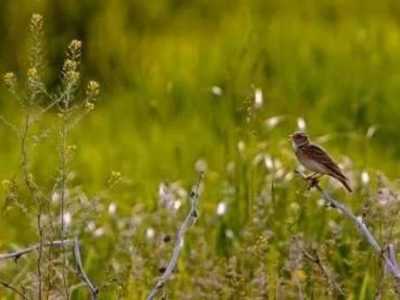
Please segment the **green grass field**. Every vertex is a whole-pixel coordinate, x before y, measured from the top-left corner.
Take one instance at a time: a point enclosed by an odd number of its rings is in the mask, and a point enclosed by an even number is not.
[[[66,48],[72,39],[83,40],[80,99],[84,96],[86,83],[93,78],[101,84],[101,92],[94,109],[72,128],[64,147],[69,150],[65,175],[66,237],[80,236],[85,271],[100,289],[99,299],[145,299],[170,258],[176,231],[190,207],[188,193],[198,177],[198,169],[206,169],[197,222],[187,233],[182,254],[173,276],[158,296],[163,299],[396,299],[393,281],[380,260],[350,222],[337,212],[324,206],[316,190],[307,191],[306,185],[293,171],[298,167],[287,136],[301,126],[336,158],[352,181],[354,193],[348,194],[331,180],[323,179],[321,185],[363,218],[382,246],[392,243],[399,249],[399,185],[398,181],[400,150],[400,4],[396,1],[240,1],[103,1],[20,1],[3,1],[0,22],[0,73],[15,72],[18,79],[18,89],[25,89],[30,45],[29,19],[36,11],[44,16],[44,71],[41,76],[49,89],[57,93]],[[21,159],[21,138],[2,122],[0,129],[0,178],[3,183],[0,204],[0,253],[12,251],[38,242],[37,209],[43,203],[44,240],[59,239],[58,227],[60,180],[62,173],[60,154],[62,117],[55,107],[46,113],[28,134],[29,171],[43,194],[39,197],[26,186]],[[73,256],[67,253],[65,262],[59,250],[44,249],[42,299],[65,299],[62,271],[64,264],[71,299],[88,299],[88,291],[75,274]],[[0,262],[0,282],[7,282],[25,293],[28,299],[38,299],[37,254],[14,261]],[[0,114],[20,129],[26,112],[3,84],[0,90]],[[19,299],[14,292],[1,283],[0,299]],[[48,99],[40,95],[35,109],[46,106]],[[320,258],[320,265],[307,258],[307,254]]]

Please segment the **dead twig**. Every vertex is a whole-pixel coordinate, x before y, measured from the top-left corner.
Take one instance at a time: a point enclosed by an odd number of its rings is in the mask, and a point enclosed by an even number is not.
[[[183,246],[184,242],[184,237],[186,232],[196,221],[198,217],[197,207],[200,195],[200,187],[202,183],[203,179],[203,173],[200,173],[199,179],[197,183],[192,189],[191,194],[190,192],[191,207],[188,214],[179,229],[176,235],[175,245],[173,251],[172,255],[166,268],[164,272],[161,276],[157,281],[155,285],[148,295],[147,300],[153,300],[156,295],[159,291],[171,277],[177,265],[181,250]]]
[[[334,290],[340,295],[345,296],[344,292],[337,282],[332,278],[327,269],[322,262],[320,257],[316,251],[312,254],[307,251],[303,248],[303,254],[305,258],[316,265],[322,274],[325,279],[331,287]]]
[[[66,245],[73,244],[75,240],[66,240],[62,241],[54,241],[45,243],[42,245],[39,243],[34,245],[17,251],[4,254],[0,254],[0,261],[4,260],[11,259],[17,260],[24,255],[40,249],[41,246],[48,247],[61,247],[62,245]]]
[[[88,288],[91,294],[91,300],[97,300],[97,296],[99,292],[99,290],[91,281],[84,270],[80,250],[80,243],[78,238],[73,239],[60,240],[44,243],[42,245],[39,243],[23,249],[8,253],[4,254],[0,254],[0,261],[12,259],[16,261],[23,256],[31,253],[35,251],[40,251],[40,247],[61,247],[73,245],[73,253],[78,274],[81,279],[85,284]],[[11,286],[4,282],[0,281],[0,285],[8,285],[7,287],[11,289]]]
[[[310,183],[309,180],[303,173],[296,169],[296,173],[309,183],[310,187],[315,187],[320,193],[328,206],[338,210],[339,211],[356,226],[359,232],[373,249],[376,254],[381,257],[384,262],[387,269],[391,274],[395,281],[395,288],[397,293],[400,294],[400,269],[397,262],[394,251],[393,245],[387,248],[387,250],[382,248],[363,220],[362,216],[355,216],[351,210],[346,206],[332,197],[328,192],[321,188],[318,181],[314,180]]]
[[[89,289],[91,294],[91,298],[92,300],[96,300],[99,292],[99,289],[91,282],[83,268],[81,256],[80,251],[80,244],[78,239],[76,238],[74,241],[74,251],[73,251],[77,268],[78,272],[78,273],[81,278],[85,283]]]

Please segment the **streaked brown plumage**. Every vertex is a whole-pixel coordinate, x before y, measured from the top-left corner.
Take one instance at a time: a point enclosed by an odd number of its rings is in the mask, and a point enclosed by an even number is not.
[[[346,189],[350,192],[352,192],[352,190],[349,183],[349,179],[345,176],[339,167],[328,154],[324,149],[317,145],[311,143],[307,135],[303,132],[295,132],[291,136],[295,153],[300,163],[307,169],[315,173],[309,178],[315,178],[315,175],[327,175],[332,177],[341,182]]]

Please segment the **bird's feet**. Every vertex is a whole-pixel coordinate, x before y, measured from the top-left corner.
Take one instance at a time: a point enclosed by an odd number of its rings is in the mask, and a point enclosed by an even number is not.
[[[314,187],[318,185],[319,183],[319,179],[318,177],[310,176],[311,177],[307,177],[306,179],[308,183],[308,185],[307,189],[309,190]]]

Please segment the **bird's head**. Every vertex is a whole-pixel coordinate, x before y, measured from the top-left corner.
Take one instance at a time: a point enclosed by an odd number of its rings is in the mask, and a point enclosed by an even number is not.
[[[302,131],[298,131],[290,135],[290,137],[294,145],[298,147],[304,145],[309,144],[309,139],[307,135],[303,132]]]

